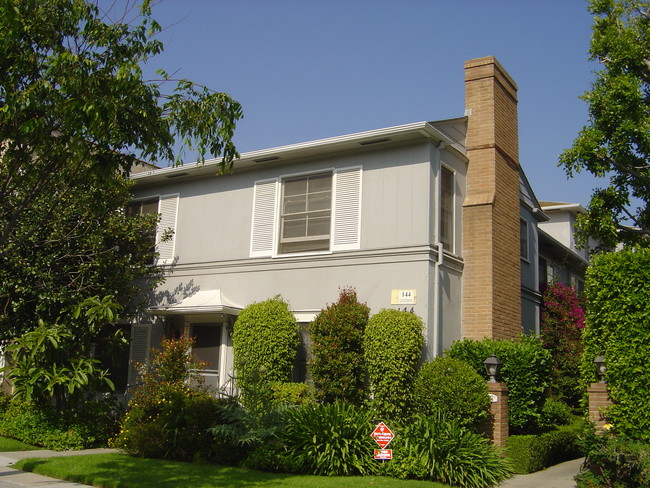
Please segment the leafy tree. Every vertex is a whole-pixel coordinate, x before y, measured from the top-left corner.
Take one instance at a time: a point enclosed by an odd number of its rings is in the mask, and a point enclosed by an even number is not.
[[[150,0],[145,0],[135,21],[110,20],[112,14],[85,0],[0,0],[0,316],[0,339],[8,339],[36,327],[38,318],[53,324],[62,314],[91,295],[112,295],[124,307],[136,296],[132,281],[157,273],[157,269],[146,265],[152,261],[152,251],[143,236],[150,235],[156,218],[125,218],[122,213],[128,199],[128,186],[124,178],[140,160],[179,162],[184,148],[197,150],[201,162],[207,154],[222,155],[222,169],[227,169],[237,154],[231,139],[242,108],[227,95],[184,80],[175,80],[160,70],[158,80],[145,80],[141,67],[164,48],[154,35],[161,30],[151,13]]]
[[[132,198],[127,180],[117,174],[109,185],[90,173],[84,187],[71,188],[62,199],[62,205],[57,206],[56,201],[59,197],[56,192],[40,195],[34,201],[34,205],[18,224],[14,234],[17,238],[16,244],[0,265],[0,340],[6,341],[36,327],[39,319],[47,323],[58,321],[71,329],[80,341],[99,335],[102,331],[89,328],[85,317],[72,317],[69,312],[90,296],[110,296],[126,310],[135,308],[142,293],[153,288],[158,281],[158,269],[152,266],[154,254],[150,241],[141,236],[153,233],[157,220],[155,215],[130,217],[125,214],[124,208]],[[63,171],[56,180],[65,180],[68,171]]]
[[[86,300],[72,311],[71,317],[85,316],[85,324],[89,331],[79,337],[74,333],[72,328],[61,323],[47,324],[40,320],[36,329],[25,333],[6,346],[10,365],[5,368],[7,376],[14,388],[14,398],[43,405],[51,405],[59,412],[69,411],[79,407],[84,399],[84,393],[101,388],[102,384],[113,390],[114,386],[108,376],[108,372],[100,367],[100,361],[89,357],[90,344],[82,339],[105,326],[105,322],[115,320],[121,307],[108,296],[101,299],[94,297]]]
[[[610,176],[609,186],[594,191],[586,214],[578,218],[579,237],[584,243],[589,236],[596,237],[605,247],[613,247],[617,242],[647,245],[650,229],[650,137],[650,2],[633,0],[589,0],[589,10],[594,16],[593,32],[590,49],[590,59],[602,63],[602,69],[596,71],[592,88],[582,97],[588,102],[590,122],[579,134],[572,147],[561,155],[560,162],[569,176],[583,169],[599,177]]]
[[[319,398],[329,403],[340,400],[360,405],[365,401],[365,384],[366,376],[363,351],[363,335],[369,316],[369,307],[358,302],[355,290],[348,288],[341,290],[338,301],[320,312],[310,327],[313,359],[309,364],[311,373]]]

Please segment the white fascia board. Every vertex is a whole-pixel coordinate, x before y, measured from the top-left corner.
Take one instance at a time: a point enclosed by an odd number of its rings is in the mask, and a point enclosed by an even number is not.
[[[271,148],[244,153],[234,162],[234,168],[248,164],[252,164],[257,160],[269,158],[298,157],[303,153],[308,154],[331,151],[343,146],[363,145],[364,142],[370,142],[377,139],[386,138],[393,140],[406,139],[420,135],[426,138],[434,140],[438,143],[442,142],[450,149],[456,152],[466,159],[466,155],[456,149],[456,142],[427,122],[423,121],[414,123],[356,133]],[[186,173],[194,173],[203,168],[213,171],[216,166],[222,162],[222,158],[208,159],[202,164],[196,162],[173,167],[159,169],[138,173],[131,176],[133,180],[145,180],[152,176],[170,178]],[[277,158],[269,161],[277,161]],[[259,162],[255,165],[264,164]]]
[[[577,213],[586,213],[586,209],[580,204],[576,203],[565,203],[563,204],[554,205],[548,206],[541,206],[542,210],[546,212],[549,211],[563,210],[566,211],[574,211]]]

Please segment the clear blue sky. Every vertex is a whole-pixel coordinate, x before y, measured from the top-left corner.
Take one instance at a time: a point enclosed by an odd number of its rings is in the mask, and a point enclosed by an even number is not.
[[[587,120],[587,105],[578,98],[590,85],[597,65],[587,61],[592,19],[583,0],[192,0],[166,0],[154,6],[154,15],[165,28],[159,38],[165,43],[165,52],[151,63],[151,68],[162,68],[229,94],[243,105],[245,117],[238,126],[235,141],[241,154],[249,151],[420,121],[458,117],[464,115],[463,61],[493,54],[511,74],[519,86],[520,159],[538,199],[587,203],[596,181],[587,175],[569,180],[557,165],[558,154],[568,147]]]

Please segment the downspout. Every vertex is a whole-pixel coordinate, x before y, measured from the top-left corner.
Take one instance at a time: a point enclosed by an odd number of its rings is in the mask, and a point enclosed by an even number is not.
[[[440,267],[443,263],[443,258],[444,254],[443,245],[441,242],[436,242],[438,254],[435,264],[434,287],[434,310],[433,325],[434,329],[433,342],[434,358],[438,355],[439,350],[440,336],[439,324],[440,320],[440,312],[439,308],[440,300]]]
[[[447,145],[441,140],[437,146],[437,174],[435,190],[436,197],[435,220],[436,224],[434,232],[434,239],[437,250],[437,258],[434,267],[434,296],[433,305],[434,309],[433,322],[433,356],[435,357],[439,354],[440,334],[440,267],[443,263],[444,248],[442,243],[439,239],[440,235],[440,219],[441,197],[440,185],[441,163],[441,152]]]

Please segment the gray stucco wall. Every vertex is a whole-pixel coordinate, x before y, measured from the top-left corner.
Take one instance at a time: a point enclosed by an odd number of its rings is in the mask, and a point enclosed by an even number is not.
[[[176,302],[200,290],[220,289],[229,301],[241,307],[280,294],[296,312],[315,313],[338,298],[338,289],[348,286],[356,288],[360,300],[367,303],[373,314],[384,308],[410,308],[425,321],[428,355],[438,353],[460,335],[461,261],[440,267],[440,279],[436,281],[438,255],[435,244],[438,215],[438,177],[440,161],[455,172],[456,249],[462,249],[461,216],[465,184],[466,164],[451,152],[441,151],[428,142],[363,150],[338,156],[305,160],[287,165],[263,166],[256,170],[192,180],[170,180],[168,184],[135,189],[134,197],[139,198],[161,194],[180,193],[175,238],[176,264],[168,271],[166,281],[159,289],[154,300],[156,304]],[[331,254],[299,255],[265,258],[249,258],[254,181],[263,179],[357,165],[362,165],[361,245],[359,250]],[[416,289],[417,299],[415,305],[391,305],[391,290]],[[433,350],[433,325],[438,319],[440,327],[437,352]],[[436,319],[434,308],[436,287],[439,293],[439,314]]]

